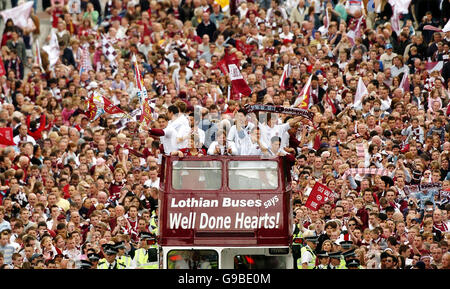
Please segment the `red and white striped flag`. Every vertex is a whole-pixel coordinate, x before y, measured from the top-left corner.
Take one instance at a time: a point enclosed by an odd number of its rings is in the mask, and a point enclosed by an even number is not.
[[[348,31],[347,36],[352,45],[355,45],[355,39],[361,37],[361,27],[362,21],[364,17],[365,16],[361,16],[358,21],[356,26],[355,29]]]
[[[426,68],[429,74],[430,73],[434,71],[438,71],[441,72],[443,68],[444,64],[444,61],[439,61],[437,62],[427,62],[426,64]]]
[[[403,90],[403,92],[408,92],[410,90],[409,73],[407,72],[406,71],[403,75],[400,85],[400,89],[401,87]]]
[[[89,58],[89,53],[87,45],[82,47],[80,69],[80,76],[83,72],[87,71],[92,70],[92,66],[91,62]]]

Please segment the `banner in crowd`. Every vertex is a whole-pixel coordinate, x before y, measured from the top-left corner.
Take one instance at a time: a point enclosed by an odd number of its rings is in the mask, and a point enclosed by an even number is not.
[[[314,116],[314,113],[309,111],[305,109],[279,106],[265,105],[255,104],[257,105],[250,105],[248,104],[244,106],[244,108],[247,112],[252,112],[259,111],[275,113],[281,113],[291,115],[302,116],[312,121]]]
[[[9,146],[10,145],[16,145],[13,140],[13,129],[10,127],[6,127],[4,128],[0,128],[0,144]]]
[[[374,175],[389,176],[390,172],[386,169],[380,168],[352,168],[345,171],[345,172],[342,177],[342,179],[346,179],[349,175],[357,175],[355,174],[364,175],[369,174]]]
[[[28,19],[30,15],[34,2],[33,1],[29,1],[10,9],[5,10],[0,12],[0,14],[3,18],[5,23],[8,19],[12,19],[14,23],[14,25],[18,26],[22,28],[26,28],[28,25]]]
[[[254,194],[250,194],[231,196],[226,196],[218,195],[218,197],[212,196],[202,195],[202,197],[193,197],[188,195],[178,194],[174,194],[168,197],[166,209],[167,215],[167,221],[160,225],[166,236],[179,234],[180,230],[213,231],[243,231],[259,229],[283,229],[283,205],[282,201],[278,195]]]
[[[324,204],[330,200],[334,199],[336,196],[329,188],[322,184],[318,182],[316,182],[310,193],[305,205],[307,207],[314,211],[318,210],[322,204]]]
[[[404,188],[404,190],[407,195],[414,194],[421,192],[425,192],[426,193],[431,190],[435,191],[439,191],[442,190],[442,184],[440,183],[422,183],[424,184],[414,185],[406,185]]]
[[[355,95],[353,106],[354,107],[356,108],[360,106],[362,102],[363,97],[366,95],[368,95],[368,91],[367,88],[364,83],[362,77],[359,77],[357,88]]]

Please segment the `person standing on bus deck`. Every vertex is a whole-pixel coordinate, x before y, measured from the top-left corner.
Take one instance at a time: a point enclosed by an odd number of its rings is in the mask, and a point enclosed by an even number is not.
[[[104,249],[105,257],[104,259],[100,260],[99,265],[98,263],[97,269],[124,269],[125,265],[116,259],[117,255],[117,249],[111,244],[105,244],[103,248]]]
[[[217,137],[215,141],[212,142],[207,152],[209,156],[210,155],[237,155],[238,153],[235,143],[232,141],[227,140],[226,133],[226,131],[222,129],[219,129],[216,134]]]
[[[118,251],[116,259],[121,263],[123,263],[125,267],[125,269],[128,269],[133,268],[133,259],[125,253],[126,247],[124,242],[122,241],[115,244],[115,247],[117,250]]]
[[[301,263],[296,265],[300,269],[311,269],[315,268],[316,256],[313,250],[315,249],[318,241],[318,236],[313,236],[311,232],[310,234],[305,234],[304,236],[304,240],[306,241],[306,245],[301,249],[301,258],[299,258],[297,262],[301,261],[299,262]]]
[[[159,269],[158,261],[149,260],[149,249],[157,249],[156,238],[151,233],[145,232],[140,232],[140,242],[139,244],[140,248],[136,250],[135,255],[133,261],[137,269]]]

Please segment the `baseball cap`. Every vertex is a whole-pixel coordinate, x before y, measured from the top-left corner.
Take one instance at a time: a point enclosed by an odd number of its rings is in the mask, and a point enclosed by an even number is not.
[[[386,44],[385,48],[388,49],[392,49],[393,48],[392,44],[388,43],[389,44]]]

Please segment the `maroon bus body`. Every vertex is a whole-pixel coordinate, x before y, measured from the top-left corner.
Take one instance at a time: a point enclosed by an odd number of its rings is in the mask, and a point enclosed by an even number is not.
[[[160,229],[158,241],[161,246],[206,246],[229,247],[264,246],[290,246],[292,238],[292,213],[290,183],[290,169],[284,157],[265,158],[258,156],[217,156],[185,157],[181,158],[171,156],[163,158],[163,164],[161,168],[161,176],[159,200],[160,204],[159,212],[159,225]],[[245,161],[267,160],[276,161],[278,165],[278,188],[273,190],[230,190],[228,186],[228,161]],[[219,190],[175,190],[172,186],[172,164],[174,160],[187,161],[193,160],[204,161],[219,161],[222,165],[222,184]],[[197,222],[202,214],[211,217],[240,216],[276,216],[276,226],[270,228],[266,226],[257,228],[235,228],[231,229],[225,228],[205,228],[201,229],[197,226],[193,226],[192,222],[195,215]],[[172,208],[172,202],[190,199],[217,200],[221,205],[225,198],[236,200],[242,200],[248,204],[248,200],[260,200],[260,204],[272,204],[267,208],[263,205],[259,207],[180,207]],[[170,228],[170,222],[175,214],[189,216],[187,228]],[[278,201],[274,205],[274,199]],[[241,218],[239,223],[243,223]]]

